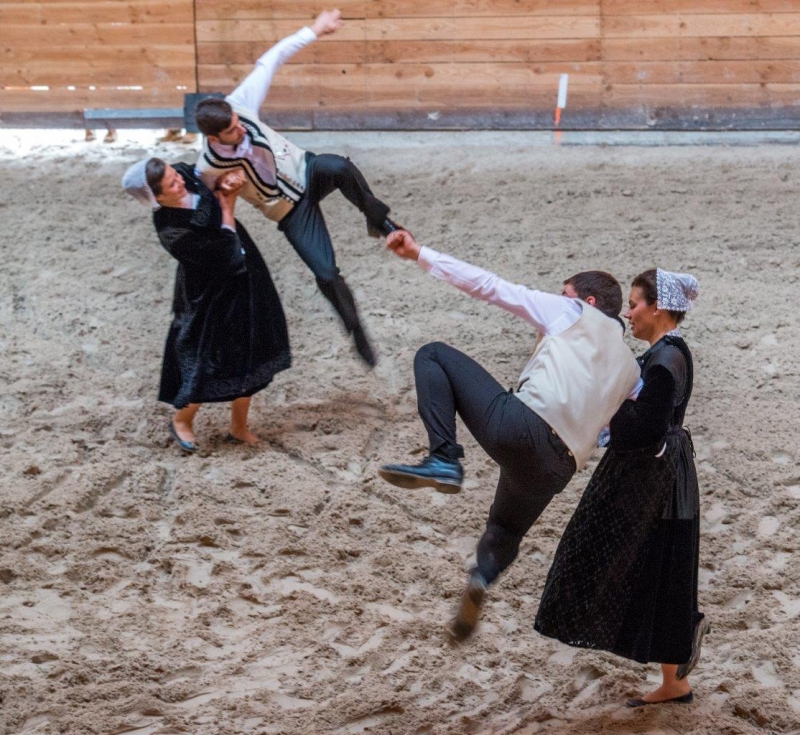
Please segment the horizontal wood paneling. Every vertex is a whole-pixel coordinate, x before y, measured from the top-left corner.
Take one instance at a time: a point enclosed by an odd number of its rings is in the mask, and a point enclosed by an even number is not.
[[[43,25],[70,24],[77,22],[96,21],[106,23],[144,24],[159,23],[184,23],[192,18],[192,0],[100,0],[93,2],[78,2],[66,4],[47,2],[26,3],[14,2],[0,2],[0,24]]]
[[[623,15],[640,15],[644,12],[651,15],[700,14],[738,14],[796,12],[798,8],[796,0],[602,0],[602,9],[604,16]]]
[[[604,90],[604,106],[620,108],[643,106],[684,108],[693,106],[707,108],[739,108],[780,106],[793,107],[800,111],[800,84],[765,84],[661,85],[609,85]]]
[[[0,3],[0,101],[4,112],[37,111],[66,112],[91,107],[182,107],[184,93],[196,88],[196,66],[193,0],[80,0],[76,2],[15,0]],[[32,90],[28,87],[50,87],[45,91]]]
[[[430,113],[460,110],[534,110],[537,120],[552,119],[560,74],[569,74],[569,95],[564,117],[583,111],[613,110],[621,115],[631,109],[639,120],[649,111],[700,109],[798,109],[800,77],[800,0],[451,0],[344,0],[339,4],[346,22],[345,28],[297,53],[275,77],[266,106],[286,114],[341,110],[352,116],[378,111],[401,118],[410,111]],[[330,4],[320,0],[119,0],[16,0],[0,4],[0,84],[16,89],[0,89],[0,109],[7,111],[78,109],[84,107],[178,107],[197,79],[201,91],[231,91],[269,46],[306,24]],[[49,92],[33,92],[27,86],[50,85]],[[143,90],[119,90],[119,86],[142,86]]]
[[[602,43],[602,58],[608,61],[661,61],[771,59],[800,59],[800,35],[796,36],[766,37],[735,37],[675,38],[659,39],[658,44],[649,39],[605,39]]]
[[[341,42],[329,41],[310,45],[288,60],[287,65],[299,64],[360,63],[387,63],[406,64],[410,63],[525,62],[539,63],[569,61],[591,61],[600,59],[600,41],[595,39],[589,40],[562,40],[532,43],[526,40],[504,41],[464,40],[458,41],[387,41]],[[232,43],[202,43],[198,49],[198,62],[201,67],[208,65],[243,65],[252,68],[253,63],[267,48],[263,42]]]
[[[800,12],[792,13],[760,14],[701,14],[606,16],[603,20],[603,38],[657,38],[686,37],[793,36],[800,35]]]
[[[157,65],[145,58],[140,61],[119,64],[111,63],[94,63],[81,60],[62,61],[57,63],[35,60],[10,65],[4,71],[3,82],[4,86],[26,86],[43,85],[67,87],[71,85],[78,86],[145,86],[163,89],[169,86],[174,90],[176,86],[194,85],[194,68],[187,69],[185,64],[170,65],[159,61]],[[176,96],[182,106],[182,93]]]
[[[470,39],[499,40],[524,39],[576,39],[597,38],[599,33],[599,16],[566,17],[562,16],[530,17],[478,17],[441,17],[425,19],[423,23],[415,18],[398,18],[374,20],[352,20],[336,36],[336,40],[385,40],[402,41]],[[197,22],[198,42],[241,41],[254,41],[272,43],[298,30],[298,23],[286,20],[267,20],[257,23],[240,20],[216,20]]]
[[[613,62],[604,64],[604,80],[610,84],[630,84],[653,85],[678,84],[686,85],[747,84],[775,83],[790,84],[800,83],[800,59],[780,61],[711,61]]]
[[[27,89],[0,89],[0,110],[7,112],[54,112],[81,111],[85,108],[151,108],[171,106],[182,106],[183,93],[178,94],[180,101],[165,99],[161,90],[152,88],[143,90],[121,90],[99,87],[95,90],[79,89],[73,91],[63,88],[52,89],[46,92]]]

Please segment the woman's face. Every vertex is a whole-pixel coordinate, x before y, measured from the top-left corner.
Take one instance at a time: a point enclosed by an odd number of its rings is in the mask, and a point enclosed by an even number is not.
[[[633,336],[638,339],[648,341],[657,328],[657,303],[647,304],[641,287],[632,287],[630,291],[627,311],[623,315],[629,322]]]
[[[156,196],[156,201],[161,205],[167,207],[181,207],[187,190],[186,189],[184,179],[172,166],[167,164],[164,175],[161,182],[161,194]]]

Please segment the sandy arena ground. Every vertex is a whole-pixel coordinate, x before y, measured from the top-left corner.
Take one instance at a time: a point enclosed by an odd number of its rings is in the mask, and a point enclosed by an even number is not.
[[[658,671],[599,653],[577,651],[538,636],[531,630],[543,581],[558,539],[598,458],[579,474],[528,535],[516,564],[492,591],[478,635],[458,650],[445,644],[441,625],[451,614],[493,494],[498,469],[465,434],[468,480],[461,496],[396,490],[376,476],[379,463],[423,456],[424,434],[416,412],[411,360],[418,346],[442,339],[466,351],[511,386],[530,352],[534,335],[524,323],[439,283],[367,238],[362,220],[338,193],[325,204],[341,267],[354,289],[382,360],[374,374],[364,370],[309,273],[276,229],[242,202],[238,213],[261,247],[285,304],[296,364],[255,399],[251,426],[264,439],[257,450],[226,445],[227,406],[208,406],[197,418],[202,454],[184,458],[166,436],[169,408],[154,401],[176,265],[158,245],[148,214],[118,188],[125,165],[149,153],[194,161],[193,148],[153,144],[155,133],[122,133],[116,145],[85,144],[78,133],[0,136],[2,236],[0,286],[0,732],[7,733],[265,734],[376,733],[381,735],[662,733],[701,734],[800,733],[800,448],[798,295],[800,266],[800,147],[555,147],[529,134],[387,134],[293,135],[307,149],[350,154],[378,192],[422,241],[530,285],[556,291],[570,273],[599,266],[626,282],[647,266],[693,271],[701,281],[701,300],[683,330],[697,358],[696,386],[687,421],[695,438],[702,493],[701,604],[714,625],[693,683],[696,705],[626,710],[623,698],[653,688]]]

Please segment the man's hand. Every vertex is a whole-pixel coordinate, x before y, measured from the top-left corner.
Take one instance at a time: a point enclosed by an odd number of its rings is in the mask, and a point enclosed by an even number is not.
[[[343,25],[340,10],[336,9],[329,11],[323,11],[317,16],[311,29],[318,38],[324,35],[331,34],[339,30]]]
[[[396,230],[388,235],[386,241],[387,248],[395,252],[399,257],[411,260],[418,260],[421,247],[414,238],[411,233],[405,230]]]
[[[245,183],[245,178],[243,172],[239,169],[227,172],[217,180],[216,189],[225,195],[236,194],[241,190]]]

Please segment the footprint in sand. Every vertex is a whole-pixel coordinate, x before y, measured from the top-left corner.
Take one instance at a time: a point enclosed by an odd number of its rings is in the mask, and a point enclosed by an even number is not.
[[[758,536],[763,537],[770,537],[774,535],[780,527],[781,523],[777,517],[771,516],[764,516],[759,522],[757,532]]]
[[[773,661],[763,661],[750,668],[753,676],[762,686],[771,688],[784,686],[784,682],[782,678],[777,675]]]
[[[790,596],[780,590],[773,590],[772,592],[773,596],[777,599],[781,606],[782,610],[786,617],[791,620],[800,615],[800,600]]]
[[[785,569],[792,557],[792,554],[787,552],[778,552],[767,564],[768,567],[776,571],[782,571]]]
[[[704,513],[703,517],[705,521],[706,525],[703,530],[706,533],[717,533],[723,530],[725,526],[722,522],[727,515],[727,510],[722,502],[717,501]]]
[[[723,607],[729,610],[740,610],[745,608],[752,598],[753,594],[751,591],[743,591],[736,594],[723,604]]]

